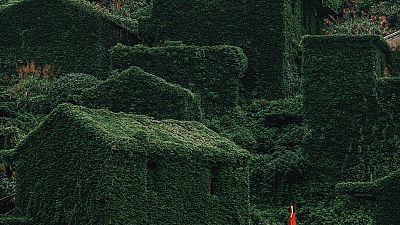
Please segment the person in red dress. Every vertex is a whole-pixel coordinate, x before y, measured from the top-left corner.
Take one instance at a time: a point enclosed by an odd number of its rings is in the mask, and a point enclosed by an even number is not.
[[[296,225],[296,213],[294,212],[294,208],[292,205],[290,209],[290,214],[289,225]]]

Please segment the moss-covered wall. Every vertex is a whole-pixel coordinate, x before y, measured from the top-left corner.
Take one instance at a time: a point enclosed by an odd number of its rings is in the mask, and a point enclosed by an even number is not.
[[[144,39],[153,41],[172,40],[180,40],[187,44],[209,45],[227,44],[242,47],[249,58],[249,68],[243,80],[245,91],[244,96],[266,98],[279,98],[299,92],[298,72],[295,60],[298,54],[298,45],[301,35],[314,29],[303,29],[303,12],[302,2],[297,0],[282,0],[278,1],[266,0],[242,1],[213,0],[205,1],[161,0],[156,0],[153,4],[153,18],[144,20],[139,25],[140,34]],[[311,8],[305,7],[306,12]]]
[[[41,225],[65,224],[78,225],[111,224],[221,224],[245,225],[249,223],[249,205],[248,152],[196,122],[183,122],[171,120],[158,121],[148,117],[121,113],[113,113],[103,110],[94,110],[67,104],[63,104],[50,114],[45,121],[17,147],[18,193],[17,204],[20,212],[32,216],[34,224]]]
[[[240,80],[244,73],[247,67],[247,58],[239,47],[225,46],[220,46],[204,47],[180,45],[176,46],[147,47],[141,46],[128,46],[118,45],[111,49],[111,63],[113,69],[125,69],[133,66],[137,66],[148,72],[164,79],[168,82],[187,88],[201,97],[201,103],[205,113],[210,114],[222,114],[227,112],[238,105],[239,96]]]
[[[164,119],[168,118],[182,120],[200,120],[201,116],[200,103],[200,99],[187,89],[171,84],[160,78],[151,74],[145,72],[136,66],[122,72],[111,75],[107,80],[96,86],[83,92],[82,99],[84,105],[93,108],[107,108],[112,111],[117,112],[123,112],[148,115],[160,119]]]
[[[27,62],[33,62],[38,66],[42,67],[46,64],[50,64],[54,68],[56,72],[79,72],[96,75],[97,77],[104,78],[108,73],[109,68],[108,59],[108,49],[118,42],[137,42],[127,38],[128,32],[101,13],[78,1],[74,0],[21,0],[0,9],[0,17],[5,19],[0,19],[0,71],[4,73],[15,73],[15,67]]]

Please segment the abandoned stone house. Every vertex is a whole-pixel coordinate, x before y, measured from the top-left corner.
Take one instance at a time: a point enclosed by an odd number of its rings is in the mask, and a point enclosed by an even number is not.
[[[64,104],[51,113],[41,126],[28,136],[18,147],[18,209],[33,218],[33,224],[192,224],[248,224],[249,190],[248,169],[249,153],[197,122],[183,122],[171,120],[160,121],[144,116],[117,113]]]
[[[0,18],[8,18],[0,20],[1,33],[0,38],[0,68],[3,73],[11,73],[15,71],[15,66],[24,63],[34,63],[41,66],[47,64],[63,73],[76,72],[91,74],[101,78],[108,77],[108,61],[107,50],[117,43],[134,44],[138,43],[138,37],[136,31],[117,19],[98,10],[82,1],[68,0],[20,0],[18,1],[12,1],[8,4],[1,6],[0,11]]]

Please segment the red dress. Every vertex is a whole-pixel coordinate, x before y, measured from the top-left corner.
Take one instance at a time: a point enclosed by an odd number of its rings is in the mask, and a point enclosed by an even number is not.
[[[296,225],[296,213],[295,213],[292,205],[290,211],[290,216],[289,225]]]

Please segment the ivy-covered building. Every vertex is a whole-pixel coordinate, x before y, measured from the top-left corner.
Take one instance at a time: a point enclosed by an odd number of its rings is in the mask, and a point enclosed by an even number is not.
[[[111,68],[120,70],[136,66],[146,71],[164,79],[168,82],[179,85],[190,90],[201,98],[201,106],[206,114],[220,115],[228,112],[238,106],[239,100],[240,80],[243,77],[248,65],[248,60],[242,49],[234,46],[221,45],[219,46],[202,46],[184,45],[180,43],[173,45],[178,43],[167,43],[163,46],[153,47],[148,47],[140,45],[133,46],[117,45],[111,49]]]
[[[249,153],[197,122],[183,122],[172,120],[159,121],[145,116],[109,112],[104,110],[95,110],[68,104],[63,104],[53,111],[42,124],[25,139],[17,148],[18,192],[18,210],[32,218],[33,224],[44,225],[69,224],[73,225],[124,224],[220,224],[247,225],[249,221],[249,171],[248,167]]]
[[[50,65],[58,72],[79,72],[93,75],[102,78],[108,75],[108,49],[118,42],[129,44],[137,43],[138,39],[134,22],[122,22],[117,18],[102,12],[84,1],[74,0],[16,0],[0,6],[0,52],[0,72],[6,74],[15,73],[15,68],[19,65],[27,63],[34,63],[38,66]]]
[[[165,80],[156,76],[145,72],[141,69],[137,67],[132,67],[119,73],[112,74],[109,78],[97,85],[84,91],[81,98],[84,105],[91,108],[106,108],[111,111],[116,112],[123,112],[137,114],[141,114],[153,117],[157,119],[173,119],[190,121],[201,120],[201,114],[199,97],[183,87],[166,82]]]
[[[217,45],[226,44],[241,47],[249,58],[249,67],[242,81],[244,88],[243,96],[250,97],[275,99],[299,93],[300,89],[299,65],[301,51],[299,47],[301,36],[305,34],[318,34],[322,20],[322,6],[320,1],[306,0],[278,0],[235,1],[225,0],[217,1],[213,0],[197,1],[175,0],[155,0],[153,4],[152,17],[139,22],[139,35],[148,42],[161,42],[165,40],[173,40],[182,41],[186,44],[205,45]]]
[[[386,64],[389,58],[389,44],[378,36],[343,36],[308,36],[304,38],[304,105],[305,120],[308,126],[308,132],[304,148],[311,162],[306,181],[318,194],[312,193],[302,197],[308,205],[325,205],[331,208],[337,214],[327,219],[334,224],[397,224],[400,219],[390,214],[390,206],[394,206],[398,198],[398,191],[399,173],[394,171],[398,171],[400,149],[398,145],[398,137],[400,121],[398,114],[399,102],[399,77],[388,77],[385,73]]]

